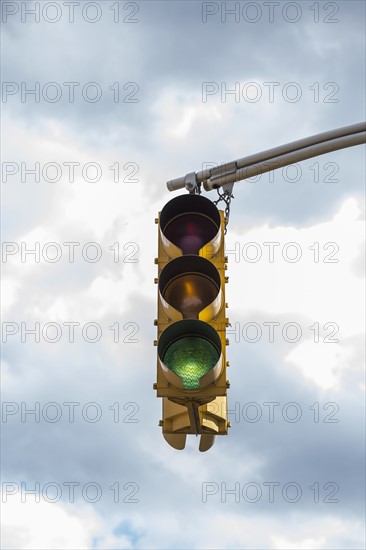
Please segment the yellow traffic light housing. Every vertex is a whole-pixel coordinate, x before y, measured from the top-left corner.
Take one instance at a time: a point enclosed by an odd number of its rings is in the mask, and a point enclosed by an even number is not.
[[[157,221],[159,225],[158,263],[158,297],[157,382],[154,386],[158,397],[163,397],[163,419],[161,423],[164,437],[170,445],[177,449],[184,449],[187,434],[201,434],[200,450],[205,451],[213,445],[215,435],[227,435],[227,406],[226,399],[228,383],[226,379],[226,327],[228,323],[225,312],[226,259],[224,255],[224,237],[225,221],[224,212],[218,210],[212,202],[199,195],[190,194],[177,197],[168,202],[160,213]]]

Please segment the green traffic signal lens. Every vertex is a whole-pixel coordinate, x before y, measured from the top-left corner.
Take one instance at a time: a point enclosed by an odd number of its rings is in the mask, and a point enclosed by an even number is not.
[[[221,372],[222,364],[222,347],[220,335],[210,324],[196,319],[184,319],[170,325],[161,333],[158,343],[158,357],[165,377],[172,386],[188,391],[195,391],[211,385],[217,380]]]
[[[204,338],[187,336],[179,339],[172,343],[166,350],[163,359],[165,366],[181,378],[185,390],[195,390],[200,388],[200,379],[212,369],[214,368],[218,361],[220,356],[217,348]]]

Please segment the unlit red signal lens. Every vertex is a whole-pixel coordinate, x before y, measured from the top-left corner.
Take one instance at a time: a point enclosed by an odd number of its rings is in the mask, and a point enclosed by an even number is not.
[[[184,255],[193,254],[198,255],[200,250],[206,245],[213,242],[212,253],[213,255],[220,245],[220,233],[221,221],[220,214],[216,206],[208,199],[200,195],[189,194],[176,197],[167,203],[162,210],[160,214],[160,228],[162,233],[167,240],[181,250]],[[167,244],[168,254],[171,252]]]
[[[200,249],[214,238],[217,233],[217,227],[210,218],[196,214],[191,213],[180,215],[170,221],[164,231],[165,236],[175,245],[182,250],[183,254],[198,254]]]

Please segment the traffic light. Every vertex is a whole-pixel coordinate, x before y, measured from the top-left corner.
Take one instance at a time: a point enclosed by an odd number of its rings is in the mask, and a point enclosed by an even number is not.
[[[225,272],[227,259],[224,255],[224,231],[226,222],[223,211],[219,211],[211,201],[200,195],[189,194],[176,197],[166,204],[155,221],[158,225],[158,258],[154,259],[158,266],[158,278],[154,279],[158,286],[158,317],[155,323],[158,327],[157,350],[157,381],[153,388],[157,390],[157,397],[163,397],[163,418],[161,423],[164,438],[175,449],[184,449],[187,434],[201,434],[199,449],[204,452],[212,446],[216,435],[226,435],[228,430],[226,397],[229,384],[226,378],[226,329],[228,322],[225,313],[227,305],[225,301]]]

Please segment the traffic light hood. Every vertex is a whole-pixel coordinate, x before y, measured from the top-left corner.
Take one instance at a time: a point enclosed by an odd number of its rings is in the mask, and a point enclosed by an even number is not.
[[[221,242],[220,226],[221,224],[219,211],[213,203],[208,199],[199,195],[183,195],[174,198],[165,205],[160,214],[160,228],[163,246],[169,257],[173,258],[185,254],[189,254],[202,255],[209,258],[214,256],[220,246]],[[207,250],[202,254],[202,249],[205,245]]]
[[[222,365],[222,347],[220,338],[217,332],[208,324],[198,320],[191,319],[176,322],[169,326],[161,335],[158,345],[158,358],[168,381],[176,387],[188,390],[199,390],[215,382],[221,373]]]

